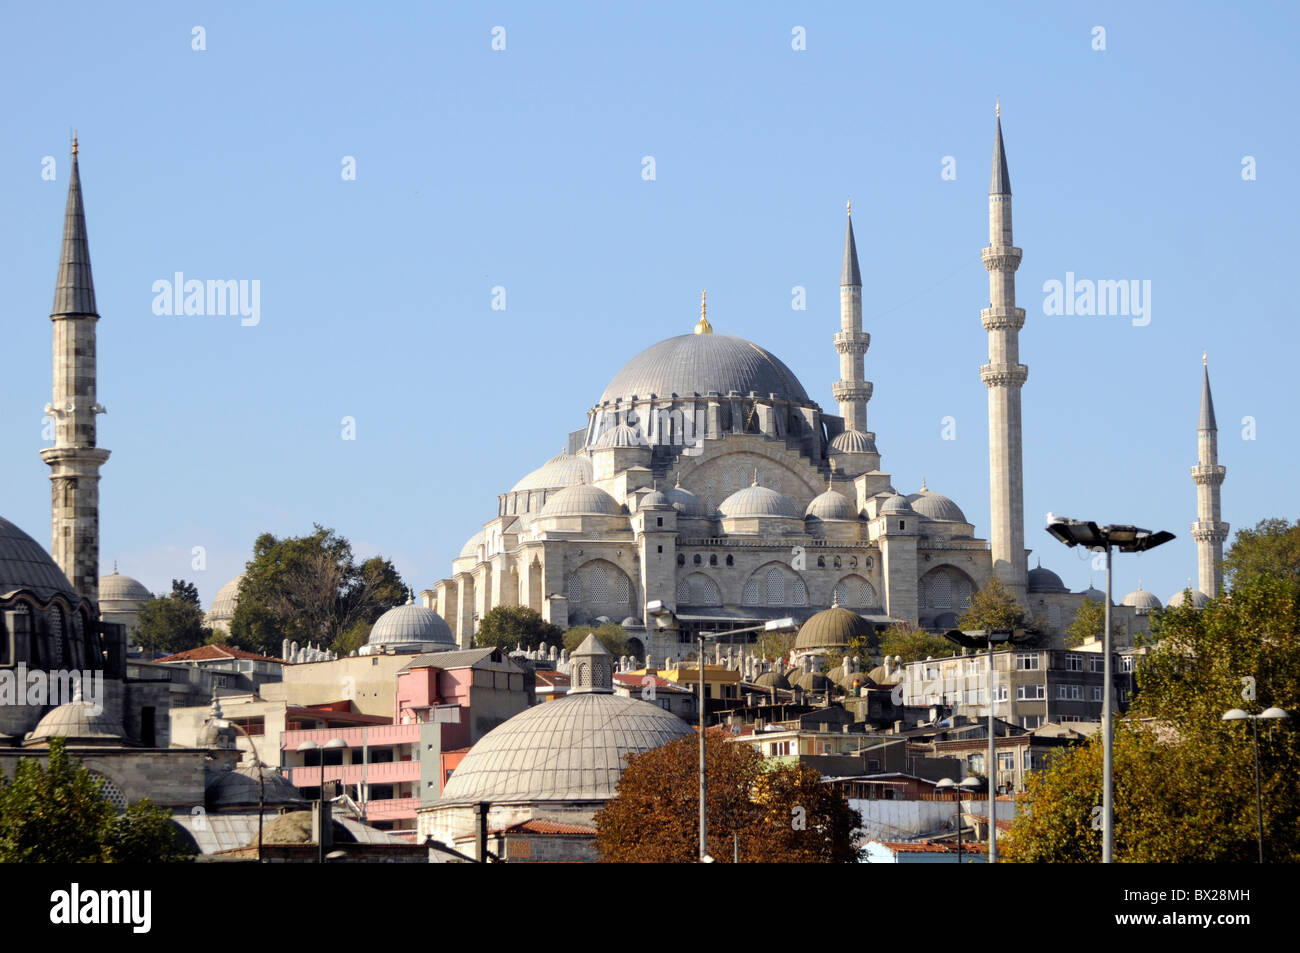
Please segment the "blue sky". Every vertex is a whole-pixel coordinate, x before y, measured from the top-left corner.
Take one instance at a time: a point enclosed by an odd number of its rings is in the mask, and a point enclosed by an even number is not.
[[[4,287],[5,371],[0,377],[0,511],[47,545],[50,498],[40,410],[50,398],[50,310],[65,196],[69,131],[77,127],[99,312],[100,443],[114,454],[102,472],[102,560],[164,592],[173,576],[195,580],[205,602],[242,566],[258,533],[300,534],[317,521],[390,558],[417,590],[446,575],[460,546],[495,510],[495,497],[558,450],[621,365],[647,345],[691,329],[705,287],[715,330],[751,339],[780,356],[831,414],[844,201],[851,195],[864,283],[870,425],[900,491],[928,486],[957,500],[983,536],[988,532],[986,337],[978,319],[989,293],[983,265],[994,98],[1000,95],[1019,247],[1018,302],[1029,314],[1023,335],[1027,544],[1075,590],[1089,584],[1089,564],[1041,532],[1046,511],[1173,530],[1179,539],[1148,556],[1117,559],[1116,595],[1142,584],[1164,599],[1194,576],[1195,435],[1202,349],[1208,349],[1225,466],[1224,517],[1235,529],[1298,512],[1294,285],[1297,199],[1295,8],[1091,3],[917,6],[568,5],[549,13],[528,5],[150,4],[5,7],[0,62],[7,106],[0,161],[0,287]],[[259,280],[260,318],[154,315],[152,284],[179,271],[191,278]],[[1044,282],[1076,277],[1151,281],[1151,319],[1044,314]],[[807,310],[791,309],[792,287],[807,288]],[[192,547],[206,548],[207,569],[191,569]],[[506,288],[506,310],[492,310],[493,287]],[[356,440],[342,440],[342,418],[355,418]],[[55,156],[55,181],[42,179],[43,157]],[[642,179],[642,157],[655,157],[655,180]],[[341,177],[344,156],[355,157],[356,180]],[[491,49],[495,26],[505,27],[505,51]],[[1242,180],[1244,156],[1254,156],[1256,179]],[[941,438],[945,416],[955,418],[956,440]],[[945,156],[955,159],[956,179],[940,178]]]

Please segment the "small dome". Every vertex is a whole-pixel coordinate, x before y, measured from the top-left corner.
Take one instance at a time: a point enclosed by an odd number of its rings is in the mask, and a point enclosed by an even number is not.
[[[563,489],[548,498],[540,513],[541,518],[567,516],[614,516],[621,515],[621,507],[614,498],[604,491],[592,486],[582,485],[574,485]]]
[[[468,539],[460,551],[458,558],[473,557],[477,558],[479,546],[484,542],[484,531],[480,530]]]
[[[835,684],[825,674],[814,672],[799,672],[793,680],[792,686],[806,691],[823,692],[830,690]]]
[[[99,582],[99,598],[101,602],[110,601],[121,601],[144,602],[150,601],[153,597],[152,593],[140,582],[128,576],[122,575],[115,570],[112,574],[100,577]]]
[[[0,516],[0,597],[18,589],[29,589],[44,601],[57,594],[65,595],[75,606],[80,600],[64,573],[39,543],[14,524]]]
[[[1067,588],[1060,577],[1051,570],[1043,568],[1040,563],[1036,568],[1029,570],[1027,577],[1027,587],[1029,592],[1068,592]]]
[[[255,762],[224,771],[209,772],[205,782],[204,800],[207,810],[219,811],[245,807],[257,808],[260,803],[267,807],[301,807],[309,803],[291,783],[278,771],[268,766],[262,769],[261,778]]]
[[[1203,591],[1191,589],[1192,608],[1201,609],[1211,600]],[[1167,608],[1183,607],[1186,599],[1187,589],[1176,593],[1169,598],[1166,603]]]
[[[923,486],[921,491],[906,497],[913,510],[920,515],[932,520],[966,523],[967,521],[963,513],[956,503],[949,498],[940,494],[931,492]]]
[[[1161,601],[1152,593],[1144,591],[1139,584],[1138,589],[1125,595],[1121,601],[1121,605],[1132,607],[1142,610],[1162,609]]]
[[[371,629],[367,645],[390,645],[406,643],[439,643],[455,647],[457,642],[446,622],[433,610],[414,603],[397,606],[388,610],[378,618]]]
[[[848,430],[839,434],[831,441],[829,450],[831,454],[856,453],[876,453],[877,449],[871,437],[864,433],[854,430]]]
[[[1098,589],[1090,584],[1089,588],[1083,591],[1081,594],[1083,598],[1104,604],[1106,600],[1105,592]]]
[[[795,649],[806,650],[825,648],[847,649],[854,638],[865,638],[875,632],[870,622],[853,612],[836,605],[812,615],[801,627],[794,644]]]
[[[620,624],[624,629],[631,628],[639,628],[643,627],[643,622],[639,619],[632,616],[628,616],[623,619]]]
[[[812,500],[805,512],[805,519],[856,521],[858,517],[858,513],[854,504],[840,492],[829,489]]]
[[[790,690],[791,686],[787,678],[781,673],[777,671],[768,671],[762,673],[755,679],[754,684],[768,688],[774,688],[782,690]]]
[[[667,491],[666,495],[671,505],[683,518],[709,518],[710,514],[707,506],[698,496],[678,485]]]
[[[799,518],[796,506],[791,500],[771,488],[755,485],[737,491],[725,499],[719,507],[722,516],[729,518],[754,517],[782,517]]]
[[[639,429],[620,423],[615,427],[608,430],[598,439],[595,445],[596,449],[611,448],[637,448],[649,446]]]
[[[562,453],[547,461],[543,466],[531,472],[514,485],[511,492],[533,490],[554,489],[574,485],[589,484],[592,479],[592,463],[587,457]]]
[[[246,574],[241,573],[221,587],[214,598],[209,611],[209,618],[229,620],[233,618],[238,600],[240,586]]]
[[[24,739],[23,746],[47,745],[53,737],[64,737],[70,745],[103,745],[120,746],[125,743],[120,727],[108,716],[102,705],[95,706],[80,700],[75,700],[56,707],[42,717],[35,728]]]
[[[914,512],[910,504],[906,498],[897,494],[895,494],[884,500],[880,509],[880,513],[900,513],[905,514]]]
[[[670,502],[666,496],[658,490],[654,490],[641,499],[639,506],[640,509],[655,508],[671,508]]]

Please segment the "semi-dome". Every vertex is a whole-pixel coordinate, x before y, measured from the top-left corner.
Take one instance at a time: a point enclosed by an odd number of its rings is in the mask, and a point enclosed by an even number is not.
[[[1027,587],[1029,592],[1067,592],[1068,590],[1060,576],[1048,569],[1042,568],[1041,563],[1035,568],[1028,571],[1027,578]]]
[[[246,574],[241,573],[221,587],[214,598],[209,611],[209,616],[214,619],[232,619],[237,605],[240,586]]]
[[[921,491],[906,497],[915,512],[922,516],[932,520],[966,523],[966,518],[958,505],[948,497],[930,491],[923,485]]]
[[[858,517],[858,512],[854,504],[840,492],[829,489],[811,501],[805,512],[805,519],[856,521]]]
[[[139,581],[119,573],[115,569],[113,573],[99,578],[99,598],[101,602],[117,601],[140,602],[147,602],[153,598],[153,594]]]
[[[620,422],[620,424],[606,431],[597,441],[595,445],[596,449],[621,448],[639,448],[649,446],[647,442],[639,429]]]
[[[482,544],[484,540],[484,531],[480,530],[470,537],[462,547],[458,558],[473,557],[477,558],[479,548]]]
[[[913,512],[912,506],[905,497],[896,493],[883,501],[880,511],[882,513],[900,513],[905,514]]]
[[[705,502],[688,490],[677,484],[665,493],[670,504],[682,516],[688,518],[709,518],[711,514]]]
[[[723,517],[730,518],[759,517],[784,517],[799,518],[797,507],[791,500],[773,489],[753,484],[730,495],[719,505],[719,510]]]
[[[59,593],[75,604],[81,600],[66,576],[43,547],[16,525],[0,516],[0,597],[21,589],[28,589],[44,602]]]
[[[831,454],[852,453],[877,453],[877,447],[870,436],[860,431],[852,430],[846,430],[832,439],[829,449]]]
[[[621,507],[613,497],[597,487],[584,485],[573,485],[565,488],[550,496],[543,507],[540,514],[542,518],[569,516],[616,516],[621,514]]]
[[[806,391],[791,370],[768,351],[745,339],[710,333],[681,335],[657,343],[638,354],[617,373],[603,393],[600,403],[637,398],[705,395],[714,391],[724,396],[733,391],[745,396],[752,392],[765,398],[771,395],[799,404],[811,405]]]
[[[1138,589],[1125,595],[1121,601],[1121,605],[1135,608],[1139,610],[1150,610],[1163,608],[1161,602],[1154,594],[1143,590],[1140,584]]]
[[[1192,589],[1191,592],[1192,607],[1198,609],[1202,608],[1210,601],[1210,597],[1203,592],[1197,589]],[[1183,590],[1176,593],[1169,598],[1166,603],[1166,608],[1174,608],[1183,606],[1186,600],[1188,590]]]
[[[795,650],[834,649],[844,649],[849,647],[854,639],[867,639],[874,631],[872,624],[857,614],[837,605],[815,614],[802,624],[794,644]]]
[[[372,646],[417,643],[440,643],[454,648],[457,644],[450,628],[440,615],[429,608],[411,603],[394,607],[388,610],[378,618],[371,629],[367,644]]]
[[[584,456],[562,453],[547,461],[544,465],[531,472],[514,485],[511,492],[552,489],[575,485],[591,483],[592,477],[592,465],[590,459]]]

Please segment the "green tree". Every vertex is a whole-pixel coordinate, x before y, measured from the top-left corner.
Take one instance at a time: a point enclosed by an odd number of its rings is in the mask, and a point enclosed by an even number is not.
[[[571,653],[576,650],[589,635],[593,634],[610,653],[617,657],[628,654],[628,635],[620,624],[609,622],[595,627],[588,625],[575,626],[563,634],[563,646]]]
[[[1100,639],[1104,633],[1105,613],[1104,602],[1086,598],[1081,601],[1073,622],[1066,630],[1065,647],[1075,647],[1093,639]],[[1126,629],[1123,623],[1116,615],[1112,613],[1112,639],[1117,642],[1123,639],[1126,633]]]
[[[760,657],[767,659],[783,659],[787,658],[797,638],[797,632],[774,632],[763,632],[758,634],[757,647]]]
[[[491,609],[484,615],[474,636],[475,647],[498,647],[510,651],[520,645],[525,649],[535,649],[543,642],[558,646],[564,630],[544,620],[540,614],[531,608],[515,605],[501,605]]]
[[[165,811],[144,801],[129,807],[125,815],[118,816],[111,802],[103,795],[103,781],[67,754],[65,739],[53,738],[48,748],[48,766],[35,757],[19,759],[12,780],[0,778],[0,863],[156,862],[183,859],[188,852],[177,836],[176,829]]]
[[[971,631],[978,630],[1018,628],[1025,625],[1027,617],[1023,608],[997,576],[991,576],[986,586],[976,591],[965,613],[958,619],[957,628]]]
[[[248,562],[231,626],[230,641],[240,647],[272,656],[280,652],[282,640],[319,643],[341,654],[359,621],[372,623],[387,609],[406,600],[409,592],[391,562],[379,555],[357,563],[348,540],[316,523],[312,535],[279,539],[268,533],[259,536],[254,545],[253,558]]]
[[[1238,530],[1223,563],[1226,585],[1230,588],[1262,575],[1278,576],[1300,582],[1300,518],[1293,525],[1284,519],[1274,518],[1260,521],[1254,528]],[[1218,593],[1206,593],[1213,597]]]
[[[945,638],[914,627],[903,621],[896,621],[883,635],[881,641],[881,651],[883,655],[891,657],[900,656],[905,663],[923,660],[932,657],[950,656],[955,650],[955,646]]]
[[[172,593],[166,596],[152,599],[140,606],[134,641],[142,648],[150,653],[170,654],[201,646],[211,639],[214,630],[205,626],[197,590],[193,584],[182,580],[172,579]]]

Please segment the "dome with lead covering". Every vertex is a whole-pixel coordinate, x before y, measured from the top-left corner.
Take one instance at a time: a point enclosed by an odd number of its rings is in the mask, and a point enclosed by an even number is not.
[[[638,448],[648,446],[647,442],[639,430],[626,424],[619,424],[601,435],[594,446],[599,449],[616,448]]]
[[[511,492],[553,489],[574,485],[591,483],[592,477],[592,464],[588,457],[562,453],[547,461],[543,466],[529,473],[513,486]]]
[[[240,574],[228,582],[219,590],[214,598],[209,611],[210,619],[225,620],[232,619],[237,605],[240,587],[245,574]]]
[[[1121,601],[1121,605],[1135,608],[1139,610],[1150,610],[1163,608],[1161,602],[1154,594],[1143,590],[1140,584],[1138,589],[1125,595]]]
[[[931,520],[967,523],[966,518],[958,505],[948,497],[930,491],[923,486],[921,491],[906,498],[916,513]]]
[[[567,516],[614,516],[621,515],[621,507],[615,499],[603,490],[593,486],[575,485],[561,490],[548,498],[540,513],[541,518]]]
[[[904,514],[913,512],[912,506],[904,496],[894,494],[883,501],[880,510],[881,513],[902,513]]]
[[[411,643],[437,643],[444,644],[451,648],[457,645],[450,628],[440,615],[427,607],[411,603],[391,608],[381,615],[371,629],[367,644],[372,646]]]
[[[802,624],[794,644],[795,650],[832,649],[848,649],[855,639],[865,640],[873,634],[874,629],[871,623],[858,614],[837,606],[833,606],[815,614]]]
[[[792,371],[770,352],[745,339],[712,333],[682,335],[661,341],[638,354],[618,372],[603,393],[600,403],[676,395],[687,397],[715,392],[724,396],[732,391],[744,396],[753,393],[766,399],[770,395],[799,404],[811,405],[807,393]]]
[[[0,597],[21,589],[31,590],[43,602],[58,594],[63,595],[74,604],[80,601],[67,577],[40,544],[13,523],[0,516]]]
[[[783,517],[800,518],[796,506],[791,500],[773,489],[753,484],[730,495],[720,504],[719,509],[722,516],[728,518],[763,517]]]
[[[153,598],[153,594],[140,582],[128,576],[120,574],[115,569],[114,573],[99,578],[99,598],[101,603],[114,601],[127,602],[147,602]]]
[[[871,437],[864,433],[854,430],[847,430],[837,435],[830,443],[830,451],[831,455],[845,453],[874,453],[878,451]]]
[[[69,745],[97,745],[120,746],[126,743],[121,728],[106,712],[101,700],[96,705],[76,697],[74,700],[57,706],[42,717],[37,725],[23,741],[24,746],[48,745],[53,737],[64,737]]]
[[[856,521],[858,517],[858,512],[854,504],[841,493],[835,490],[828,489],[811,501],[805,512],[805,519]]]
[[[1191,589],[1191,604],[1193,608],[1199,609],[1204,607],[1209,602],[1209,596],[1199,590]],[[1169,598],[1166,603],[1166,608],[1173,608],[1182,607],[1186,601],[1188,590],[1183,590],[1176,593]]]
[[[682,517],[691,518],[709,518],[711,514],[705,502],[688,490],[677,485],[667,491],[665,495],[672,506]]]
[[[1069,592],[1060,576],[1048,569],[1042,568],[1041,563],[1035,568],[1028,571],[1027,578],[1027,587],[1029,592]]]

